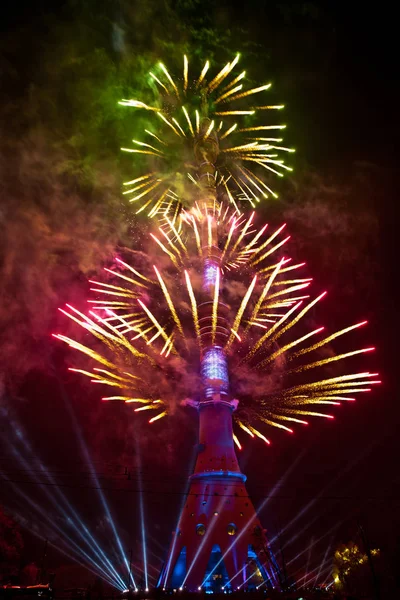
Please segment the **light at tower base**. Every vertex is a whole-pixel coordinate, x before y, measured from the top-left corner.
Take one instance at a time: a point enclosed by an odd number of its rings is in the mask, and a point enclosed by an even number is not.
[[[197,410],[199,415],[199,439],[197,459],[194,472],[190,477],[190,487],[158,584],[162,588],[181,588],[191,591],[218,591],[234,589],[255,589],[262,586],[269,588],[280,586],[279,569],[268,546],[266,537],[245,487],[246,476],[241,473],[233,445],[232,414],[238,402],[229,398],[229,385],[227,359],[223,349],[216,345],[205,350],[202,359],[201,371],[203,383],[203,400],[186,402]]]
[[[215,591],[234,589],[252,589],[263,586],[270,587],[279,587],[279,571],[267,544],[267,540],[245,486],[246,476],[240,471],[232,440],[232,413],[235,408],[235,401],[224,400],[219,394],[212,399],[196,403],[199,414],[199,439],[198,454],[194,472],[190,478],[190,488],[159,581],[159,586],[163,588],[182,588],[192,591],[200,589]]]

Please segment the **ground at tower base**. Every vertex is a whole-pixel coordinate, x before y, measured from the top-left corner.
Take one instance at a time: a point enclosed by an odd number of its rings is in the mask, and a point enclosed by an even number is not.
[[[345,600],[384,600],[384,597],[373,593],[362,596],[336,592],[332,588],[332,584],[295,589],[295,585],[289,590],[284,591],[274,590],[243,590],[211,592],[205,591],[190,592],[177,589],[163,590],[156,588],[148,591],[138,590],[127,590],[121,593],[101,585],[97,587],[96,583],[85,588],[71,587],[62,589],[49,584],[41,584],[29,586],[7,585],[0,585],[0,600],[17,598],[21,600],[39,598],[50,600],[56,599],[73,600],[164,600],[176,598],[176,600],[204,600],[210,593],[217,599],[222,600],[228,596],[232,600]]]
[[[358,597],[338,594],[330,590],[321,588],[309,589],[303,589],[296,591],[280,592],[276,590],[269,590],[221,592],[214,593],[210,592],[188,592],[176,590],[163,591],[155,589],[146,593],[140,591],[121,593],[105,593],[89,588],[69,588],[62,590],[54,589],[46,585],[38,585],[34,586],[8,586],[0,587],[0,600],[13,598],[26,599],[36,598],[72,600],[123,600],[127,599],[146,600],[159,600],[176,597],[180,600],[186,600],[194,598],[201,600],[211,593],[221,600],[228,595],[233,600],[273,600],[277,599],[288,600],[362,600]],[[374,600],[373,596],[367,597],[363,596],[363,600]]]

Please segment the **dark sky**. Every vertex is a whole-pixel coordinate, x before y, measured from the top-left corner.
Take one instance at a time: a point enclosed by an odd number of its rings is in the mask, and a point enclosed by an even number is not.
[[[369,340],[379,349],[375,358],[383,383],[380,388],[353,405],[339,408],[334,423],[317,422],[305,431],[298,430],[294,436],[281,436],[270,449],[248,443],[239,460],[248,477],[248,490],[257,508],[278,482],[275,498],[266,503],[260,515],[271,537],[281,528],[287,563],[321,537],[321,539],[289,565],[292,573],[303,572],[309,555],[311,571],[321,561],[329,544],[356,538],[358,525],[363,524],[372,546],[384,549],[393,560],[398,552],[399,516],[399,490],[397,429],[400,415],[396,379],[398,337],[395,286],[397,272],[395,236],[397,197],[395,178],[398,161],[398,90],[395,18],[384,6],[369,8],[362,4],[304,2],[298,9],[295,2],[254,2],[221,4],[214,10],[217,27],[239,25],[249,32],[274,64],[274,84],[289,98],[287,120],[301,162],[330,181],[354,185],[361,173],[368,173],[368,202],[356,199],[363,211],[369,211],[377,225],[368,257],[373,263],[369,272],[367,260],[361,263],[366,281],[361,295],[345,293],[360,265],[334,267],[335,299],[331,306],[334,322],[342,315],[345,323],[365,314],[370,320]],[[194,454],[195,426],[189,416],[180,416],[179,425],[165,423],[163,433],[142,438],[132,461],[126,453],[125,441],[118,442],[118,419],[127,419],[124,407],[99,406],[98,395],[80,386],[66,374],[63,359],[56,357],[44,372],[27,374],[15,392],[3,392],[7,402],[12,402],[12,422],[1,419],[4,447],[0,453],[3,477],[19,483],[0,483],[0,499],[4,499],[4,505],[28,520],[28,529],[40,529],[39,521],[21,494],[27,494],[58,519],[53,483],[61,484],[62,491],[103,542],[108,537],[103,510],[91,471],[96,470],[125,548],[132,547],[138,554],[140,533],[137,491],[142,484],[150,553],[154,576],[168,544],[170,531],[174,528]],[[8,3],[0,24],[6,36],[24,26],[32,53],[13,54],[24,77],[36,63],[35,46],[49,11],[65,16],[53,2]],[[331,280],[331,264],[318,262],[319,249],[311,244],[324,244],[323,237],[304,246],[310,263],[318,270],[324,286]],[[39,560],[41,544],[26,534],[25,560]],[[53,472],[52,479],[40,473],[41,487],[34,484],[35,455]],[[69,561],[52,549],[48,560],[52,567]],[[82,432],[94,462],[88,465],[79,439]],[[14,458],[10,463],[10,454],[16,446],[28,463]],[[125,474],[125,467],[133,472],[129,481]],[[335,249],[331,248],[329,257],[335,260]],[[357,211],[353,223],[357,229]]]

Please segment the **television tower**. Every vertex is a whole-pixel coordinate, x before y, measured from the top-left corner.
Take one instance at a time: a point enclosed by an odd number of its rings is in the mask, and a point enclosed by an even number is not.
[[[240,470],[233,443],[232,415],[238,404],[230,391],[228,361],[224,348],[230,334],[226,322],[227,307],[220,299],[219,291],[222,287],[221,254],[218,242],[218,201],[215,188],[215,164],[219,150],[217,133],[210,131],[210,120],[203,117],[194,148],[198,169],[200,192],[199,204],[203,215],[201,237],[203,259],[202,270],[203,301],[198,307],[198,313],[202,351],[200,364],[202,387],[199,398],[186,400],[186,404],[197,410],[199,417],[199,439],[196,464],[190,479],[189,491],[158,582],[160,588],[181,588],[189,591],[206,590],[253,589],[257,587],[280,587],[279,569],[268,547],[266,536],[245,487],[246,476]]]

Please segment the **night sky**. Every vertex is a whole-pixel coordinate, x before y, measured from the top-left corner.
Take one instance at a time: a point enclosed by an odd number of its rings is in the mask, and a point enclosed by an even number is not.
[[[149,430],[140,420],[134,422],[125,406],[101,404],[99,392],[66,371],[71,357],[51,339],[50,333],[65,326],[56,311],[63,302],[84,303],[88,287],[85,280],[111,258],[114,247],[130,233],[122,223],[132,221],[117,194],[126,165],[120,157],[111,162],[128,122],[119,117],[115,134],[112,118],[102,120],[99,135],[77,146],[76,153],[97,155],[89,166],[101,174],[111,201],[103,190],[97,209],[95,193],[64,170],[68,134],[85,135],[84,115],[74,115],[87,100],[83,93],[69,103],[73,77],[66,92],[57,78],[57,59],[74,47],[75,59],[93,43],[116,62],[126,60],[126,53],[147,51],[157,60],[163,47],[162,35],[173,37],[173,32],[163,30],[157,3],[133,2],[41,2],[8,3],[3,11],[0,73],[1,127],[5,144],[1,156],[0,257],[5,284],[0,296],[0,330],[5,332],[0,368],[1,398],[0,503],[25,526],[22,562],[40,561],[44,537],[58,543],[54,525],[45,529],[46,517],[61,526],[60,500],[53,501],[59,488],[106,547],[110,532],[96,487],[103,488],[124,548],[133,550],[134,571],[141,569],[138,489],[143,489],[151,575],[155,578],[176,522],[195,454],[196,425],[192,414],[180,414]],[[359,524],[366,530],[371,546],[383,550],[388,572],[399,558],[399,487],[397,430],[400,414],[396,379],[397,365],[396,230],[398,143],[398,76],[395,19],[383,5],[372,10],[361,4],[331,3],[259,2],[249,0],[245,6],[236,2],[166,3],[185,23],[186,43],[194,45],[196,27],[213,25],[217,34],[240,32],[243,51],[257,80],[272,78],[278,99],[285,101],[289,143],[297,148],[293,183],[286,182],[277,205],[263,208],[262,217],[276,223],[286,220],[295,240],[292,251],[305,259],[320,288],[330,291],[323,313],[326,323],[338,329],[366,317],[370,323],[364,339],[378,348],[367,369],[380,371],[383,384],[351,405],[337,407],[334,422],[314,421],[310,427],[296,430],[295,435],[276,435],[270,448],[258,442],[247,443],[238,460],[248,477],[248,491],[256,507],[273,494],[260,513],[270,538],[282,530],[276,553],[282,544],[289,572],[298,576],[320,564],[329,545],[359,539]],[[52,548],[48,552],[48,568],[70,565],[71,560]],[[54,262],[45,260],[48,247],[57,254],[57,277],[53,272]],[[53,250],[65,244],[79,247],[75,252]],[[41,517],[23,493],[44,509]],[[126,32],[123,44],[115,34],[120,27]],[[26,317],[27,303],[39,317]],[[94,230],[94,251],[86,252]],[[57,127],[56,114],[62,114],[63,124]],[[77,90],[86,90],[81,80],[76,80]],[[118,226],[108,226],[106,219],[116,219]],[[20,290],[28,283],[28,299]],[[93,149],[104,139],[104,150]],[[45,173],[47,161],[53,174]]]

